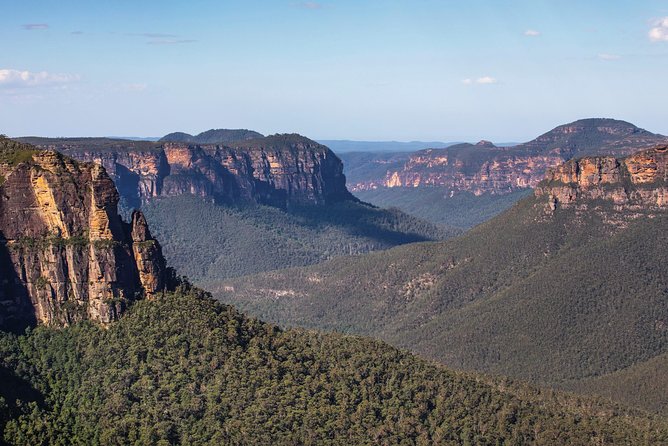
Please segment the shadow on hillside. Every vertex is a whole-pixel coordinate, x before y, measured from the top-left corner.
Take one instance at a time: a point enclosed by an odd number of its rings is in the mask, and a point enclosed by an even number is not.
[[[291,208],[288,213],[301,219],[303,224],[314,227],[321,226],[334,226],[342,228],[351,235],[364,237],[392,245],[438,240],[458,235],[458,231],[438,226],[411,216],[395,208],[383,209],[361,202],[343,202],[330,205],[326,207],[314,206]]]
[[[16,273],[6,241],[2,232],[0,230],[0,329],[19,334],[24,332],[27,327],[36,325],[36,318],[33,306],[25,286]]]

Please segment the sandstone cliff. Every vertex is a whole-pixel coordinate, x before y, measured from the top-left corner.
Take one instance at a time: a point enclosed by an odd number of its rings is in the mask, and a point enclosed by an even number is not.
[[[0,327],[14,329],[33,324],[66,325],[78,320],[87,319],[107,323],[117,318],[129,302],[143,295],[150,297],[165,287],[165,263],[159,244],[151,236],[140,212],[134,213],[131,224],[123,222],[117,212],[118,194],[111,179],[100,165],[77,162],[54,151],[39,151],[28,145],[18,145],[5,139],[0,146]]]
[[[442,149],[428,149],[414,153],[402,167],[387,170],[384,176],[365,179],[349,186],[354,191],[380,188],[434,186],[445,188],[453,193],[467,191],[479,195],[484,193],[501,194],[524,188],[535,187],[542,179],[549,168],[555,167],[572,158],[587,155],[607,155],[624,156],[666,141],[666,137],[654,134],[625,122],[609,119],[585,119],[558,127],[527,143],[511,147],[497,147],[485,140],[475,144],[461,144]]]
[[[102,165],[115,182],[122,197],[130,207],[139,207],[142,202],[153,198],[189,194],[210,198],[227,203],[258,203],[284,208],[296,205],[314,204],[318,205],[354,199],[346,188],[342,164],[338,157],[326,147],[298,135],[276,135],[268,137],[241,141],[228,145],[201,145],[169,142],[150,145],[118,141],[99,144],[85,140],[33,140],[39,147],[57,150],[77,159]]]
[[[652,149],[639,152],[624,158],[616,158],[612,156],[587,157],[569,161],[555,168],[548,170],[544,181],[539,184],[535,191],[535,195],[546,199],[546,207],[549,213],[561,208],[574,209],[578,212],[597,209],[604,219],[614,224],[623,224],[630,219],[653,216],[660,211],[665,211],[668,207],[668,145],[661,145]]]

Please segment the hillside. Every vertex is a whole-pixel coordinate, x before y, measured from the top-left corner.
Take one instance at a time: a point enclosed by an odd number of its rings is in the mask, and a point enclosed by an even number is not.
[[[352,201],[319,206],[308,206],[283,210],[268,206],[243,206],[239,207],[221,206],[197,197],[183,195],[175,197],[156,199],[147,202],[142,208],[155,234],[161,242],[168,262],[181,273],[199,283],[295,266],[311,265],[339,256],[360,254],[413,242],[444,239],[457,235],[459,230],[435,225],[395,210],[380,209]]]
[[[356,191],[352,193],[362,201],[384,208],[393,207],[407,213],[434,223],[467,230],[492,218],[509,208],[518,201],[532,193],[530,189],[522,189],[505,194],[499,194],[485,193],[477,196],[470,192],[460,192],[456,194],[451,194],[442,187],[428,187],[405,188],[381,188]]]
[[[668,245],[666,205],[668,151],[659,148],[622,159],[611,157],[588,158],[556,168],[533,196],[525,199],[504,213],[454,240],[405,246],[352,259],[337,259],[314,267],[276,272],[221,283],[210,287],[218,297],[260,317],[286,325],[296,325],[377,336],[457,368],[503,374],[554,385],[606,375],[646,361],[668,352],[668,298]]]
[[[244,129],[211,129],[195,135],[180,132],[176,132],[166,135],[159,140],[159,142],[176,142],[198,144],[222,144],[251,139],[262,138],[263,135],[255,131]]]
[[[55,444],[184,444],[302,444],[306,445],[351,444],[509,444],[570,445],[631,443],[635,445],[658,444],[668,439],[665,423],[607,405],[562,394],[540,391],[506,382],[493,383],[471,376],[447,371],[377,341],[340,335],[326,335],[297,330],[281,331],[272,326],[244,316],[229,307],[218,305],[197,291],[185,289],[156,301],[136,303],[126,316],[106,329],[84,322],[59,331],[42,327],[18,337],[0,333],[0,369],[4,379],[0,384],[0,421],[6,443],[16,445]]]

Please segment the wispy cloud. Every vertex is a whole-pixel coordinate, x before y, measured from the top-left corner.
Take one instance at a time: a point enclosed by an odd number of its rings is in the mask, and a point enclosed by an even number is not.
[[[85,33],[82,31],[80,31],[76,30],[78,31],[73,31],[69,34],[76,35],[82,35]]]
[[[185,39],[180,37],[179,35],[168,33],[145,32],[143,33],[128,33],[129,36],[142,37],[146,39],[145,43],[151,45],[172,45],[185,44],[197,42],[197,40],[191,39]]]
[[[323,9],[324,5],[322,3],[311,1],[308,1],[304,2],[299,2],[293,3],[293,7],[304,9],[314,10]]]
[[[489,85],[498,83],[498,80],[496,78],[489,76],[483,76],[475,79],[471,78],[466,78],[462,80],[462,83],[466,85],[471,85],[475,84],[484,85]]]
[[[23,24],[22,27],[25,30],[44,30],[49,28],[49,25],[46,23],[31,23],[27,24]]]
[[[127,35],[144,37],[153,39],[172,38],[177,38],[178,36],[174,34],[166,33],[152,33],[148,32],[150,33],[130,33]]]
[[[118,91],[129,92],[142,92],[147,90],[148,86],[146,83],[125,83],[118,85]]]
[[[599,60],[610,61],[618,60],[622,58],[622,56],[615,54],[603,53],[598,54],[598,56]]]
[[[498,83],[497,79],[490,76],[486,76],[476,79],[476,83],[481,84],[494,84]]]
[[[80,76],[75,74],[51,73],[45,71],[37,72],[33,72],[25,70],[7,69],[0,69],[0,88],[15,88],[30,87],[49,86],[66,84],[80,80]]]
[[[531,37],[537,37],[541,35],[541,32],[533,29],[529,29],[524,32],[525,37],[526,36]]]
[[[668,17],[663,17],[652,22],[652,27],[649,31],[648,36],[651,42],[668,42]]]
[[[153,39],[146,42],[146,43],[150,45],[172,45],[185,44],[197,42],[197,40],[191,39]]]

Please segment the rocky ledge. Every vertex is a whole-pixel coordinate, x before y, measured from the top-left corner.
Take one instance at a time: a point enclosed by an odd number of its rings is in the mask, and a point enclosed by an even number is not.
[[[597,156],[571,160],[555,168],[548,170],[545,180],[539,184],[535,191],[536,196],[545,200],[548,211],[553,212],[560,208],[581,211],[594,207],[608,208],[607,217],[617,214],[617,218],[608,218],[613,223],[644,216],[652,217],[657,213],[668,209],[668,145],[659,145],[652,149],[639,152],[624,158],[618,158],[611,156]],[[619,218],[622,214],[625,218]]]

